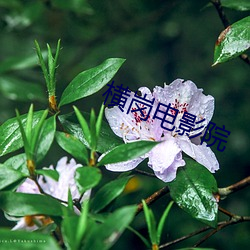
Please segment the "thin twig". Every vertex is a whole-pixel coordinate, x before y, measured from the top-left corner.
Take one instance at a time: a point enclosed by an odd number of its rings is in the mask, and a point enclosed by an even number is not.
[[[240,181],[229,186],[224,188],[219,188],[218,191],[219,194],[222,198],[228,196],[230,194],[240,190],[250,185],[250,176],[249,176],[245,178]]]
[[[221,20],[225,29],[226,28],[231,25],[230,24],[230,23],[226,15],[225,14],[225,13],[221,4],[221,1],[219,0],[211,0],[211,2],[215,7]],[[245,62],[249,65],[250,65],[250,60],[247,54],[241,54],[239,57]]]
[[[208,238],[213,235],[213,234],[230,225],[239,223],[244,222],[250,221],[250,217],[245,216],[245,217],[238,216],[234,215],[234,217],[229,221],[223,221],[218,223],[218,227],[202,238],[203,241],[201,243],[201,239],[198,243],[195,244],[195,246],[199,246],[196,244],[201,244],[203,242]],[[212,228],[213,227],[207,226],[189,234],[181,237],[172,241],[166,243],[159,246],[159,248],[165,248],[183,241],[196,235],[200,234],[209,230],[214,229]],[[206,236],[206,239],[205,238]]]
[[[220,211],[231,218],[235,216],[235,215],[230,212],[227,210],[221,207],[218,207],[219,212]]]
[[[250,221],[250,217],[248,216],[236,216],[236,215],[229,221],[225,221],[222,223],[215,229],[210,232],[197,242],[193,247],[196,247],[200,245],[209,238],[216,233],[226,227],[230,225],[237,224],[243,222],[245,222]]]
[[[145,200],[146,204],[149,205],[151,204],[161,197],[168,193],[169,193],[169,189],[166,185],[166,187],[164,187],[157,191],[147,198]],[[143,205],[141,202],[139,205],[138,203],[137,210],[136,214],[140,213],[143,209]]]
[[[156,178],[155,174],[143,171],[138,169],[134,169],[134,172],[136,172],[142,175],[143,175]]]
[[[204,232],[212,228],[209,226],[202,228],[187,235],[181,237],[172,241],[166,243],[159,246],[159,248],[164,248],[178,243],[194,236]]]

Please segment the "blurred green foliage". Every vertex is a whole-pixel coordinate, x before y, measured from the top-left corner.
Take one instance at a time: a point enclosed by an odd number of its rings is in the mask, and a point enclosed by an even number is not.
[[[224,29],[216,12],[213,7],[205,7],[209,1],[192,1],[170,0],[161,1],[145,0],[119,0],[115,1],[81,0],[0,0],[0,27],[1,31],[0,44],[0,124],[14,116],[14,109],[18,108],[22,114],[27,111],[31,100],[35,103],[35,109],[47,108],[42,102],[45,97],[45,84],[41,70],[38,66],[34,46],[34,39],[38,40],[42,48],[48,42],[54,49],[59,38],[63,47],[59,57],[59,67],[57,71],[57,95],[60,96],[67,85],[76,75],[82,71],[98,65],[106,59],[112,57],[126,58],[126,61],[114,79],[116,84],[123,84],[135,91],[142,86],[146,86],[152,89],[156,84],[162,86],[164,82],[169,83],[177,78],[190,79],[195,82],[197,86],[204,89],[204,93],[215,97],[215,111],[212,121],[219,126],[225,125],[226,129],[231,131],[225,152],[220,153],[214,146],[214,151],[220,163],[220,169],[215,175],[219,187],[227,186],[245,177],[250,174],[249,147],[250,133],[248,129],[250,121],[249,100],[250,89],[249,80],[249,66],[237,58],[227,63],[212,67],[214,45],[220,32]],[[207,247],[213,246],[218,249],[246,249],[249,245],[249,222],[228,228],[213,237],[202,246]],[[202,224],[193,220],[175,205],[170,213],[162,240],[164,242],[174,239],[201,227]],[[124,195],[120,202],[126,204],[137,203],[164,185],[161,181],[140,176],[139,180],[141,184],[135,192]],[[232,195],[226,200],[221,202],[221,206],[236,214],[245,215],[250,212],[249,193],[245,190]],[[143,249],[141,242],[135,235],[125,233],[113,249]],[[77,103],[77,107],[88,112],[92,106],[98,111],[102,102],[104,90]],[[15,95],[11,89],[11,83],[19,81],[25,90],[31,84],[35,91],[39,90],[38,94],[25,99],[22,95]],[[53,149],[42,163],[40,167],[55,163],[65,153],[55,144]],[[249,11],[241,12],[225,9],[231,23],[249,15]],[[163,198],[152,206],[155,213],[161,215],[170,200]],[[135,227],[142,233],[147,233],[144,217],[141,213],[135,220]],[[104,175],[111,179],[118,175],[104,170]],[[70,112],[74,108],[65,107],[65,111]],[[179,243],[178,247],[185,246]]]

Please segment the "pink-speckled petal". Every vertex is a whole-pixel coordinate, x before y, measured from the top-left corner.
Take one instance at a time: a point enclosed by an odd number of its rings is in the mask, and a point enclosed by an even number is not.
[[[208,148],[204,142],[202,145],[196,145],[192,143],[188,140],[184,138],[185,139],[180,139],[182,138],[178,139],[178,143],[180,147],[183,151],[184,152],[195,160],[202,165],[206,167],[209,171],[213,173],[217,170],[219,169],[219,164],[214,153],[213,152],[209,147]]]
[[[105,115],[111,128],[116,135],[124,139],[124,142],[126,139],[130,141],[136,140],[140,138],[140,134],[138,130],[135,127],[132,116],[123,112],[117,107],[115,107],[108,109],[107,107],[105,110]]]
[[[178,167],[184,166],[185,162],[182,158],[181,150],[177,144],[174,138],[169,138],[169,139],[154,147],[149,153],[149,160],[148,164],[154,171],[157,177],[165,182],[169,182],[175,179]]]
[[[210,95],[203,95],[203,89],[198,89],[196,85],[190,80],[186,81],[182,79],[177,79],[169,85],[165,85],[164,88],[157,86],[154,89],[153,94],[158,101],[165,104],[171,104],[171,106],[178,109],[180,114],[186,111],[192,114],[197,116],[197,121],[205,118],[204,125],[206,126],[211,119],[214,111],[214,98]]]

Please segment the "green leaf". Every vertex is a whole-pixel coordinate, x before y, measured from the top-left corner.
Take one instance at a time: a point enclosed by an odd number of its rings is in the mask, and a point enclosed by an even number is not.
[[[21,172],[11,168],[8,166],[0,164],[0,190],[1,190],[10,185],[20,180],[20,181],[26,177],[27,176],[21,173]]]
[[[54,116],[44,121],[44,122],[41,133],[39,139],[37,151],[37,161],[39,162],[45,157],[51,146],[53,142],[55,136],[56,126],[56,117]]]
[[[56,132],[56,139],[61,148],[63,149],[70,154],[76,159],[83,164],[89,165],[88,164],[89,162],[88,157],[88,153],[86,148],[84,144],[75,137],[67,133],[61,132]]]
[[[35,232],[17,231],[12,231],[5,229],[1,228],[0,231],[1,238],[0,249],[23,250],[28,250],[32,249],[41,250],[59,250],[61,249],[58,245],[54,239],[54,238],[49,235],[44,234]]]
[[[17,79],[13,77],[2,76],[1,78],[0,76],[0,93],[7,98],[11,100],[20,101],[26,101],[24,102],[31,101],[38,101],[42,102],[46,100],[42,86],[38,85],[39,84],[32,83],[18,79]]]
[[[40,170],[36,170],[36,172],[37,174],[49,177],[54,180],[57,181],[58,181],[59,177],[59,173],[55,170],[49,169],[38,169]]]
[[[35,39],[35,45],[38,58],[41,68],[43,72],[46,84],[48,91],[52,90],[50,88],[50,82],[49,75],[45,62],[44,57],[42,53],[39,45],[37,41]]]
[[[102,125],[101,127],[99,139],[97,145],[97,152],[103,153],[106,152],[119,145],[124,144],[123,140],[114,134],[107,122],[103,121],[102,120]],[[90,148],[90,147],[83,133],[81,128],[77,122],[77,119],[72,114],[74,113],[66,115],[59,116],[59,119],[63,126],[69,133],[73,135],[81,141],[86,147]],[[85,117],[89,118],[89,114],[85,113],[84,114]]]
[[[71,192],[70,188],[68,188],[68,206],[67,206],[70,211],[73,212],[74,212],[74,204]]]
[[[156,227],[156,223],[154,215],[151,209],[149,209],[145,201],[143,200],[142,199],[143,208],[146,221],[148,229],[148,231],[150,238],[151,244],[157,244],[157,238]]]
[[[96,149],[97,138],[96,137],[96,116],[94,110],[95,109],[91,109],[90,118],[90,127],[91,143],[91,149],[95,151]]]
[[[131,227],[129,226],[126,228],[138,236],[142,241],[149,250],[151,248],[151,244],[149,242],[144,236],[134,229]]]
[[[83,204],[82,211],[82,212],[79,219],[77,226],[76,239],[77,244],[77,248],[78,250],[80,245],[82,240],[84,235],[85,235],[88,223],[87,224],[88,220],[89,205],[89,201],[87,200],[85,200]]]
[[[109,152],[102,158],[98,164],[98,166],[114,163],[126,161],[134,159],[143,155],[150,151],[152,148],[158,144],[158,142],[150,141],[135,141],[137,142],[133,142],[125,144],[120,145],[116,147]]]
[[[94,249],[100,249],[105,250],[111,248],[111,247],[117,240],[123,232],[128,225],[130,224],[134,217],[137,207],[135,206],[127,206],[116,210],[114,213],[110,214],[103,224],[100,225],[93,228],[90,232],[86,240],[86,244],[85,244],[83,249],[85,250]]]
[[[75,178],[78,189],[81,194],[82,194],[89,189],[95,187],[100,181],[102,177],[100,169],[93,167],[80,167],[82,168],[77,168],[75,175]]]
[[[218,205],[213,195],[213,194],[218,192],[217,184],[212,174],[203,166],[193,160],[189,159],[185,159],[186,163],[185,167],[179,168],[178,170],[176,179],[168,184],[170,191],[170,195],[178,205],[181,208],[188,213],[193,217],[199,220],[212,227],[216,227],[217,223]]]
[[[98,66],[82,72],[75,77],[69,84],[63,92],[59,106],[62,106],[93,94],[100,90],[102,88],[111,80],[123,63],[124,63],[125,59],[117,58],[112,58],[106,60]]]
[[[246,11],[250,10],[250,1],[248,0],[236,0],[238,1],[232,0],[221,0],[221,3],[223,7],[225,7],[233,9],[240,11]]]
[[[231,59],[236,57],[241,54],[245,51],[250,47],[250,16],[244,18],[228,27],[223,31],[222,32],[219,36],[215,46],[214,57],[214,62],[213,66],[219,63],[225,62]]]
[[[157,232],[157,244],[160,244],[160,241],[162,233],[163,228],[167,217],[174,202],[172,200],[168,205],[163,214],[158,225]]]
[[[132,176],[126,176],[128,177],[119,178],[106,184],[101,188],[98,191],[94,197],[91,204],[92,209],[94,212],[98,212],[104,208],[108,205],[116,198],[122,193],[128,181]]]
[[[81,126],[81,128],[85,138],[86,138],[88,145],[91,146],[91,138],[92,140],[90,130],[88,124],[86,120],[79,110],[78,109],[77,107],[73,106],[74,109],[78,120]]]
[[[77,227],[79,220],[78,216],[72,216],[68,217],[65,217],[62,223],[62,233],[65,245],[66,245],[67,249],[72,250],[77,250],[77,244],[76,239]]]
[[[98,141],[101,129],[103,117],[104,109],[105,106],[103,104],[100,109],[100,111],[97,118],[96,125],[96,137],[97,141]]]
[[[41,214],[53,216],[62,216],[63,214],[63,210],[67,208],[66,207],[56,200],[48,196],[36,194],[17,193],[13,192],[1,192],[0,195],[0,208],[7,213],[12,216],[38,215]]]
[[[23,143],[21,135],[19,128],[19,125],[16,117],[8,120],[0,126],[0,156],[2,156],[6,154],[14,151],[22,147]],[[39,112],[34,112],[33,119],[33,127],[37,124],[43,113],[43,111],[37,111]],[[22,120],[22,124],[25,124],[27,118],[27,114],[20,116],[21,120]]]
[[[65,217],[62,223],[62,232],[65,244],[66,244],[68,250],[69,249],[75,250],[80,249],[79,246],[81,245],[82,239],[85,233],[87,228],[88,208],[88,201],[84,201],[81,215],[79,216],[75,216]]]
[[[29,175],[29,172],[27,168],[26,161],[27,159],[25,153],[21,154],[14,156],[10,158],[4,162],[4,165],[9,167],[10,168],[17,170],[27,176]]]
[[[36,148],[39,143],[39,139],[40,139],[42,134],[41,132],[43,131],[45,123],[45,120],[48,114],[48,110],[44,110],[44,111],[41,118],[38,122],[37,124],[32,131],[33,133],[33,135],[31,139],[31,150],[34,155],[36,152]],[[49,147],[50,145],[52,143],[49,143]],[[54,119],[54,117],[51,118]],[[54,135],[53,136],[54,138]]]

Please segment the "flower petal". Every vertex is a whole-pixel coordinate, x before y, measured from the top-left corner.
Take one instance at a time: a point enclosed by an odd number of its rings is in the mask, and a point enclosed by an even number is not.
[[[68,162],[66,161],[68,161],[67,157],[62,157],[58,162],[56,168],[59,174],[59,177],[58,182],[53,182],[55,181],[48,177],[45,177],[46,184],[44,184],[44,186],[47,184],[49,194],[50,194],[54,197],[62,200],[67,201],[68,197],[68,189],[70,189],[72,196],[73,199],[79,198],[80,194],[77,188],[76,183],[74,177],[76,169],[82,165],[76,163],[74,159],[72,159]],[[48,184],[50,183],[51,185]]]
[[[184,139],[182,139],[178,138],[178,143],[180,147],[183,151],[184,152],[195,160],[202,165],[206,167],[209,171],[213,173],[217,170],[219,169],[219,164],[214,153],[212,152],[211,148],[207,147],[205,142],[201,145],[196,145],[192,143],[191,142],[190,140],[184,137]]]
[[[181,150],[177,144],[175,140],[175,139],[170,137],[165,141],[164,141],[153,148],[149,153],[149,160],[148,165],[154,170],[155,174],[157,177],[165,182],[169,182],[173,180],[176,176],[177,168],[185,165],[185,161],[182,159]]]
[[[17,188],[17,190],[15,191],[22,193],[38,194],[40,194],[40,192],[35,182],[32,180],[28,178]]]
[[[128,161],[105,165],[106,169],[110,170],[111,171],[118,172],[129,171],[137,167],[146,157],[147,156],[141,156],[141,157],[131,160]]]
[[[38,226],[34,225],[33,226],[29,226],[26,224],[25,217],[22,217],[17,223],[11,230],[13,231],[17,230],[30,231],[34,231],[38,229]]]
[[[179,110],[179,115],[183,116],[181,115],[186,111],[196,116],[201,120],[205,118],[205,121],[201,124],[207,125],[211,119],[214,111],[214,99],[211,95],[207,95],[207,96],[202,93],[204,89],[198,89],[196,85],[190,80],[186,81],[182,79],[177,79],[169,85],[165,85],[164,88],[157,86],[154,89],[153,94],[157,101],[167,105],[171,102],[171,106]],[[179,125],[177,121],[176,126]]]

